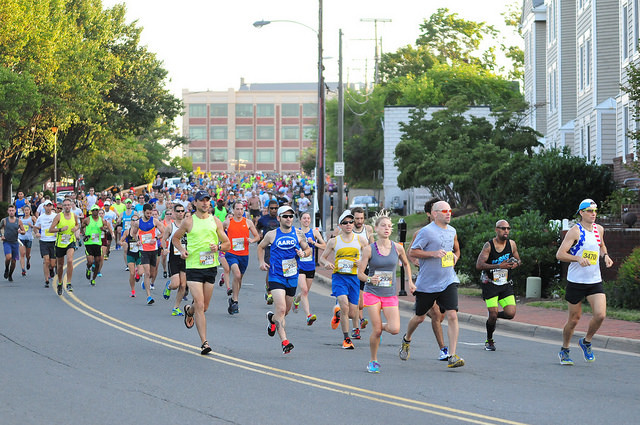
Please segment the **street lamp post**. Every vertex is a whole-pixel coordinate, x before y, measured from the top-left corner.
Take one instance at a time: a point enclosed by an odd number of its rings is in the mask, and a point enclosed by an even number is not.
[[[317,30],[305,24],[296,21],[288,20],[273,20],[269,21],[265,20],[257,21],[253,23],[253,27],[260,28],[273,22],[281,22],[292,23],[306,27],[316,33],[318,37],[318,120],[317,131],[318,135],[316,159],[316,184],[318,204],[318,210],[321,216],[321,221],[320,225],[324,230],[326,227],[325,219],[326,215],[324,198],[325,186],[324,174],[325,162],[325,138],[325,96],[323,70],[324,70],[323,63],[322,30],[323,26],[323,1],[319,0],[318,19],[318,28]]]
[[[54,136],[54,180],[53,185],[54,203],[57,203],[57,134],[58,128],[59,127],[55,126],[51,128]]]

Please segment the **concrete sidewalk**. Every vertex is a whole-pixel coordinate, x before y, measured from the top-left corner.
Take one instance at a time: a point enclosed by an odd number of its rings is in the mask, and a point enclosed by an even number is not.
[[[549,309],[518,304],[516,316],[513,320],[498,320],[497,331],[506,331],[548,340],[557,340],[560,347],[562,338],[562,330],[569,314],[565,311]],[[594,347],[604,348],[640,354],[640,323],[607,318],[593,339]],[[459,311],[458,316],[460,323],[466,323],[484,330],[487,317],[487,308],[481,297],[476,297],[460,295],[459,300]],[[584,313],[577,327],[573,340],[577,346],[577,338],[585,335],[591,315]],[[316,273],[317,280],[324,285],[331,286],[331,272],[325,269],[317,268]],[[400,296],[400,309],[404,311],[413,312],[414,295]]]

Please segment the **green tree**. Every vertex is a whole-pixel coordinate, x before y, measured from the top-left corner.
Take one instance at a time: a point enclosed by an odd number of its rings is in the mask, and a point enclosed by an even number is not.
[[[431,68],[438,61],[431,53],[427,46],[419,46],[415,47],[408,45],[400,48],[395,52],[383,53],[380,62],[380,74],[383,81],[388,81],[398,77],[419,76]]]
[[[193,163],[192,158],[188,157],[174,157],[170,160],[169,165],[180,170],[183,173],[189,174],[189,173],[193,172]]]

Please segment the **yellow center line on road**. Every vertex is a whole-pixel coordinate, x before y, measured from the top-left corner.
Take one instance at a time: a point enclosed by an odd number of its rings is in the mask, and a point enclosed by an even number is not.
[[[375,402],[435,415],[469,423],[484,424],[497,424],[526,425],[522,423],[480,414],[416,400],[411,400],[404,397],[387,394],[328,380],[281,369],[226,355],[213,351],[206,356],[202,356],[197,348],[192,345],[140,328],[109,315],[85,303],[72,292],[66,292],[67,297],[60,297],[62,301],[80,313],[97,321],[118,330],[150,342],[207,360],[307,386],[336,393],[343,394]],[[74,269],[85,259],[81,258],[74,261]]]

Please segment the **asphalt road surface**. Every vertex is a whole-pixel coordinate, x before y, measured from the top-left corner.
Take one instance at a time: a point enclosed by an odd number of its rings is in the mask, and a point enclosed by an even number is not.
[[[1,360],[0,424],[320,424],[473,423],[486,424],[637,423],[640,406],[640,356],[596,349],[596,363],[585,363],[578,348],[572,350],[575,367],[560,366],[557,357],[559,341],[538,340],[496,331],[497,352],[484,351],[484,329],[461,327],[458,353],[467,361],[463,368],[449,369],[437,357],[438,349],[427,320],[414,335],[410,357],[405,363],[398,358],[398,349],[408,318],[403,312],[400,336],[383,334],[379,355],[381,374],[367,374],[369,326],[353,350],[342,350],[340,330],[331,330],[329,323],[334,301],[327,288],[316,282],[309,300],[318,320],[312,327],[306,326],[304,313],[287,315],[287,333],[295,347],[289,355],[283,355],[278,337],[267,336],[265,313],[271,308],[264,302],[264,273],[258,270],[254,247],[240,296],[239,315],[228,315],[225,290],[216,285],[208,314],[208,339],[214,351],[201,357],[196,329],[185,329],[182,317],[171,317],[172,301],[163,300],[164,278],[157,279],[153,306],[146,306],[144,291],[137,287],[138,298],[130,298],[122,251],[113,251],[95,288],[84,277],[84,258],[78,252],[72,292],[57,296],[53,287],[45,290],[37,246],[27,278],[15,273],[14,282],[0,281],[0,356]]]

